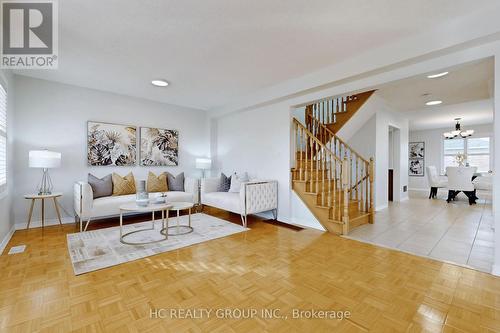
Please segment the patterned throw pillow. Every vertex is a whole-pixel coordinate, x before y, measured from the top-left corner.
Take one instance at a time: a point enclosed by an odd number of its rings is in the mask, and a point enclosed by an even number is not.
[[[176,176],[174,176],[169,173],[167,173],[168,181],[168,189],[171,191],[180,191],[184,192],[184,172],[183,172]]]
[[[168,191],[167,178],[167,174],[164,172],[157,176],[152,172],[148,172],[147,187],[147,191],[148,193],[161,192],[166,192]]]
[[[217,191],[220,192],[228,192],[230,188],[231,182],[231,177],[232,176],[228,177],[223,173],[221,173],[219,185]]]
[[[135,180],[132,172],[129,173],[129,174],[124,177],[121,176],[115,173],[112,174],[113,190],[113,196],[125,195],[130,194],[135,194],[136,192]]]
[[[111,174],[107,175],[102,178],[95,177],[95,176],[89,173],[88,176],[88,183],[91,187],[93,192],[93,198],[96,199],[102,197],[111,196],[113,193],[112,176]]]

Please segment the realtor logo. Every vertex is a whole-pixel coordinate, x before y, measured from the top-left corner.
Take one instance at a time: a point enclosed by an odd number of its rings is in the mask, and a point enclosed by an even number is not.
[[[50,0],[33,0],[29,1],[11,0],[0,0],[1,8],[2,29],[1,34],[1,68],[28,69],[56,69],[58,62],[58,47],[57,2]]]

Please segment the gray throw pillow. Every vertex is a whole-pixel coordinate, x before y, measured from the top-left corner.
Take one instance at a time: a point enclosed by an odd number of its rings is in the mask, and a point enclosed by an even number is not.
[[[184,192],[184,172],[183,172],[176,176],[174,176],[167,172],[168,186],[169,191],[180,191]]]
[[[113,192],[112,178],[111,174],[107,175],[102,178],[95,177],[95,176],[89,173],[88,176],[88,182],[91,187],[93,191],[93,197],[94,199],[102,197],[111,196]]]
[[[231,184],[231,177],[233,176],[227,177],[225,174],[221,173],[219,185],[217,191],[220,192],[228,192],[230,188]]]

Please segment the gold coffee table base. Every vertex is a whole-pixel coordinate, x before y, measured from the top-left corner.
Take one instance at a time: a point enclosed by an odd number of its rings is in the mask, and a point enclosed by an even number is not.
[[[176,226],[167,226],[160,231],[161,234],[167,236],[175,236],[188,234],[193,232],[194,230],[191,224],[191,211],[193,207],[193,203],[183,202],[174,203],[170,209],[171,210],[177,210],[176,222]],[[179,218],[181,209],[182,211],[188,209],[188,225],[180,225]],[[174,233],[169,233],[167,229],[173,229],[175,228],[178,231]],[[181,232],[181,229],[188,229],[184,232]],[[167,211],[167,220],[169,216],[169,211]]]
[[[144,245],[151,244],[168,240],[168,234],[163,234],[161,231],[168,228],[168,209],[161,209],[162,215],[162,229],[160,230],[160,234],[166,237],[158,240],[146,242],[129,242],[124,239],[125,237],[135,233],[137,233],[154,230],[154,221],[155,223],[154,215],[154,211],[152,211],[152,221],[151,219],[152,226],[151,228],[136,230],[125,233],[123,233],[123,213],[121,209],[120,214],[120,242],[127,245]],[[165,219],[165,211],[167,214]]]

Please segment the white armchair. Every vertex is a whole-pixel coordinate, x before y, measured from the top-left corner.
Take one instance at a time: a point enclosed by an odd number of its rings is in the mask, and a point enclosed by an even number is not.
[[[447,167],[446,171],[448,178],[448,196],[447,203],[454,199],[459,192],[464,192],[469,199],[469,204],[474,204],[476,199],[475,192],[474,184],[472,182],[472,178],[477,168],[475,167]]]
[[[426,169],[427,173],[427,177],[430,188],[430,190],[429,199],[434,198],[435,198],[437,194],[438,188],[446,188],[447,186],[448,180],[446,176],[441,176],[439,175],[435,166],[427,166]]]
[[[277,181],[252,181],[242,183],[239,193],[225,192],[217,192],[220,180],[220,177],[214,178],[206,178],[201,180],[201,204],[229,211],[241,215],[242,223],[245,228],[247,225],[247,215],[268,211],[272,211],[275,219],[277,218],[277,195],[278,185]]]

